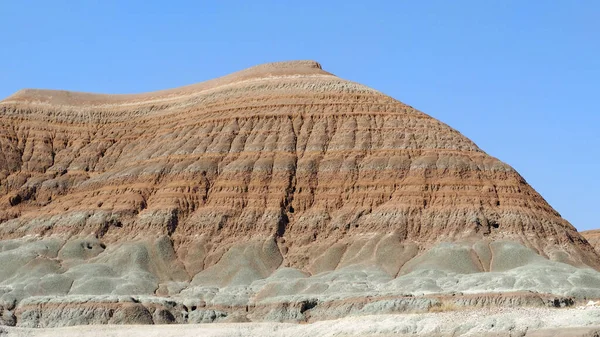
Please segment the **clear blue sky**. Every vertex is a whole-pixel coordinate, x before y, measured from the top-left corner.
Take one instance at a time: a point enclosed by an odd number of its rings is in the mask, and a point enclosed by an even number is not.
[[[600,1],[591,0],[353,1],[190,1],[40,0],[6,1],[0,1],[0,97],[5,97],[22,88],[46,88],[108,93],[135,93],[180,86],[205,80],[260,63],[294,59],[313,59],[338,76],[366,84],[417,108],[445,122],[476,142],[485,151],[515,167],[562,215],[580,230],[599,227],[600,158]]]

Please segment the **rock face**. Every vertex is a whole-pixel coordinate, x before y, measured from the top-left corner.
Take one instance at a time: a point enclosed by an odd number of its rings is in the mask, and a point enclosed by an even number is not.
[[[596,250],[596,252],[600,253],[600,229],[595,229],[597,230],[591,230],[582,232],[581,234]]]
[[[385,283],[397,277],[432,269],[461,274],[506,271],[543,258],[576,266],[600,268],[598,254],[513,168],[488,155],[457,131],[427,115],[371,88],[338,78],[311,60],[260,65],[224,77],[187,87],[137,95],[104,95],[44,90],[22,90],[0,102],[0,241],[0,262],[7,266],[0,273],[0,306],[16,318],[22,300],[47,302],[43,296],[80,296],[129,295],[140,294],[170,296],[182,294],[214,303],[214,289],[227,289],[244,301],[229,300],[226,305],[247,308],[252,301],[286,295],[297,315],[311,305],[289,299],[309,286],[265,281],[281,279],[307,280],[336,271],[354,270]],[[512,242],[529,253],[515,257],[500,242]],[[195,320],[218,320],[220,310],[215,306]],[[167,321],[170,314],[145,311],[136,315],[150,321],[155,316]],[[98,297],[109,307],[122,302],[139,309],[132,301]],[[91,320],[103,323],[116,322],[113,313]],[[315,285],[308,293],[327,292]],[[40,312],[26,322],[40,322]],[[521,260],[531,252],[536,258]]]

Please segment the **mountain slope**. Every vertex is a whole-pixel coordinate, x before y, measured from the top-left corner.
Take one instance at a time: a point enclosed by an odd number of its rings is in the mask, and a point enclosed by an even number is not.
[[[511,270],[543,257],[575,266],[599,268],[598,255],[582,236],[543,199],[513,168],[488,155],[457,131],[431,117],[373,89],[338,78],[310,60],[259,65],[215,80],[180,88],[138,95],[104,95],[45,90],[22,90],[0,102],[0,240],[0,259],[10,266],[0,276],[7,297],[18,301],[33,296],[59,295],[146,294],[174,295],[186,288],[246,286],[280,275],[302,277],[351,268],[370,271],[386,280],[430,268],[463,274]],[[278,288],[253,294],[266,297],[287,292]]]

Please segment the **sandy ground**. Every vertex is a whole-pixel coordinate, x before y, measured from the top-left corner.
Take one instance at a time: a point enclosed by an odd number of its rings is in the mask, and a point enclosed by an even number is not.
[[[0,327],[0,336],[47,336],[51,337],[94,336],[110,337],[133,336],[163,337],[172,336],[327,336],[379,336],[402,335],[441,336],[600,336],[600,306],[582,306],[573,309],[521,308],[516,309],[500,308],[464,310],[435,313],[391,315],[378,315],[354,317],[304,324],[276,323],[227,323],[175,325],[81,326],[46,329],[35,329]]]

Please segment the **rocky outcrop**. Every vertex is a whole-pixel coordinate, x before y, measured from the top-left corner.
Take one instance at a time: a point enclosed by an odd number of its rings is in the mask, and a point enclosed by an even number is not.
[[[595,255],[574,228],[545,202],[514,169],[481,151],[475,144],[448,126],[404,104],[367,87],[341,79],[323,71],[317,62],[302,61],[267,64],[196,85],[142,95],[102,95],[43,90],[23,90],[0,102],[0,178],[2,197],[0,237],[7,239],[33,234],[95,235],[107,243],[138,236],[166,234],[173,238],[179,255],[206,254],[206,265],[217,259],[218,250],[251,236],[275,237],[287,265],[306,269],[319,257],[308,254],[365,233],[397,232],[397,241],[414,241],[421,245],[471,236],[508,237],[521,241],[548,256],[556,245],[565,246],[574,264],[594,264]]]
[[[439,308],[453,308],[457,311],[461,308],[478,308],[551,307],[562,308],[574,306],[573,298],[525,292],[521,293],[464,295],[458,294],[439,296],[401,296],[359,297],[321,302],[315,299],[292,302],[258,303],[247,306],[225,305],[217,306],[205,305],[186,305],[178,300],[144,296],[140,297],[116,296],[93,297],[39,298],[24,301],[15,310],[10,312],[12,322],[19,322],[18,326],[40,328],[80,325],[101,324],[166,324],[261,321],[298,323],[341,318],[349,316],[369,315],[374,313],[385,314],[439,312]]]
[[[591,245],[538,194],[513,168],[483,152],[471,141],[442,122],[371,88],[338,78],[310,60],[262,65],[199,84],[146,94],[128,95],[104,95],[46,90],[23,90],[0,102],[0,241],[0,261],[7,266],[0,271],[0,307],[38,296],[95,295],[149,295],[216,296],[213,289],[227,289],[228,305],[250,306],[252,296],[274,297],[273,303],[291,303],[288,312],[302,311],[304,299],[294,302],[294,293],[308,290],[326,295],[330,280],[315,283],[312,277],[342,270],[359,270],[384,283],[399,277],[434,269],[444,273],[504,272],[549,260],[581,267],[599,268],[600,260]],[[268,283],[279,276],[312,281],[294,281],[292,290],[286,284]],[[94,322],[115,323],[114,315],[92,314]],[[448,289],[425,282],[413,289]],[[572,286],[587,289],[588,279],[575,280]],[[164,317],[153,310],[135,317]]]

